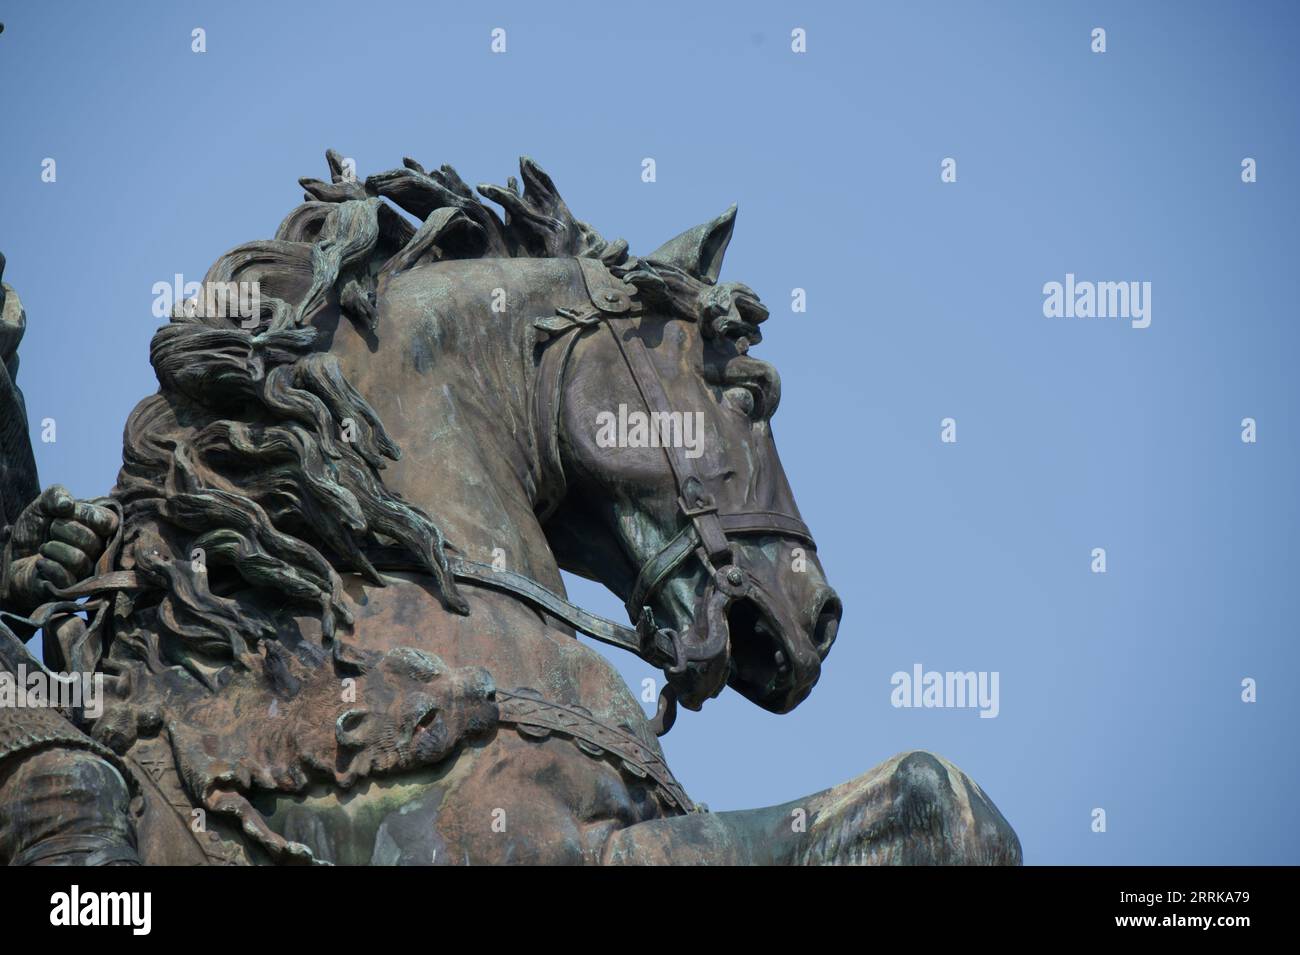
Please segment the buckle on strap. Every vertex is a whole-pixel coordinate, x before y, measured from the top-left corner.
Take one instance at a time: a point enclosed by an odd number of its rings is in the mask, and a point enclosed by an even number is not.
[[[693,507],[684,497],[678,497],[678,503],[681,513],[685,516],[693,519],[701,515],[717,513],[717,507],[712,498],[706,495],[698,495],[697,502]]]
[[[634,286],[615,277],[600,260],[587,257],[577,257],[576,261],[579,267],[589,299],[593,305],[602,312],[613,315],[620,315],[638,310],[638,304],[634,297],[637,290]]]
[[[694,527],[701,545],[710,562],[731,562],[731,549],[719,517],[715,499],[706,492],[702,483],[694,474],[685,477],[681,486],[682,493],[678,498],[679,509]]]

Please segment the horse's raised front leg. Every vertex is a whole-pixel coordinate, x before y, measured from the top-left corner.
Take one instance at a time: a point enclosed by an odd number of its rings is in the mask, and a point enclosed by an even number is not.
[[[956,766],[931,753],[915,751],[900,754],[847,783],[783,805],[753,810],[695,814],[644,822],[613,833],[602,857],[605,864],[975,864],[1021,864],[1021,847],[1015,832],[980,788]]]

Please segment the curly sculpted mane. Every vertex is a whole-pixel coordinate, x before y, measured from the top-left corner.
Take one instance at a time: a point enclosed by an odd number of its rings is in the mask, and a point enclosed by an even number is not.
[[[594,257],[636,286],[644,299],[690,319],[737,323],[729,297],[681,269],[629,257],[624,241],[607,242],[590,226],[573,218],[547,174],[527,158],[521,159],[522,192],[513,176],[506,187],[483,185],[477,191],[504,208],[504,219],[480,201],[449,165],[430,171],[408,158],[403,167],[357,181],[337,152],[329,151],[331,182],[301,179],[306,199],[284,219],[273,240],[248,243],[226,253],[208,270],[204,289],[257,282],[258,306],[254,315],[216,315],[211,308],[179,307],[152,340],[150,354],[160,391],[137,404],[125,427],[123,465],[112,496],[122,505],[123,525],[118,567],[136,571],[148,586],[117,600],[115,638],[120,648],[156,672],[178,663],[205,680],[215,667],[251,665],[257,643],[276,634],[276,617],[288,604],[318,612],[326,639],[352,622],[341,597],[340,571],[354,571],[378,586],[384,582],[364,554],[373,545],[402,547],[434,578],[447,608],[467,612],[448,567],[444,538],[433,517],[387,490],[380,472],[401,454],[373,410],[344,376],[335,358],[323,350],[312,319],[331,306],[372,331],[376,323],[375,291],[379,277],[425,261],[482,257]],[[756,342],[764,311],[753,302],[738,330]]]

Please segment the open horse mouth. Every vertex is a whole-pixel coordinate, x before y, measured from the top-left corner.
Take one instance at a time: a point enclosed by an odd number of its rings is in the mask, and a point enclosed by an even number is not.
[[[802,633],[788,634],[752,600],[740,599],[733,603],[727,613],[731,653],[729,684],[749,700],[774,713],[788,713],[807,697],[820,676],[820,657]]]

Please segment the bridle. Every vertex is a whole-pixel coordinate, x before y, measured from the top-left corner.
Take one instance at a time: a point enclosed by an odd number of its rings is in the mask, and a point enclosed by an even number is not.
[[[808,528],[798,517],[766,509],[721,512],[685,448],[666,441],[661,446],[674,478],[679,514],[685,519],[677,534],[641,565],[625,604],[633,629],[584,611],[526,576],[455,558],[450,563],[455,579],[512,593],[541,608],[588,637],[629,651],[668,674],[681,674],[693,665],[725,663],[728,655],[727,609],[737,600],[750,599],[763,608],[770,604],[756,579],[734,561],[733,538],[758,535],[791,539],[815,551],[816,545]],[[542,442],[543,493],[537,507],[543,520],[564,495],[565,480],[560,459],[561,409],[567,363],[576,343],[585,333],[608,329],[649,413],[671,407],[663,382],[640,335],[622,333],[643,312],[634,287],[616,278],[597,259],[577,258],[589,301],[576,309],[558,309],[555,316],[537,320],[534,325],[549,336],[540,359],[535,409]],[[704,605],[709,625],[702,641],[656,625],[650,603],[668,579],[693,555],[710,575]],[[677,694],[669,685],[661,695],[655,733],[662,735],[672,726]],[[726,667],[721,668],[709,695],[716,695],[725,683]]]

